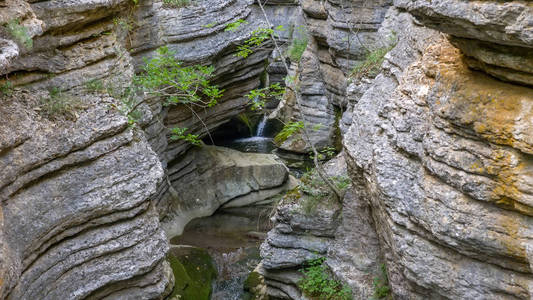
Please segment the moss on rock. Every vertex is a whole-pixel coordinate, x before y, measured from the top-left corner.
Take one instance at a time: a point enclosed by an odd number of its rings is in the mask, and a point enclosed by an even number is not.
[[[209,300],[212,292],[212,281],[216,278],[217,272],[211,257],[206,250],[198,248],[186,246],[187,247],[172,247],[167,257],[173,271],[175,279],[175,285],[170,300],[181,299]]]

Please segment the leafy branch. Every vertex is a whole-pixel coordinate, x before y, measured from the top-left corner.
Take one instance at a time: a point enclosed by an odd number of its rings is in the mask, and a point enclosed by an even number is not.
[[[318,160],[319,154],[316,147],[312,141],[309,132],[304,115],[300,113],[301,122],[303,123],[302,131],[302,135],[305,141],[310,147],[313,153],[313,161],[316,170],[318,174],[324,181],[333,192],[335,196],[336,201],[340,203],[342,202],[342,194],[333,181],[329,177]],[[273,41],[275,49],[277,50],[279,55],[280,55],[283,66],[288,74],[290,73],[289,66],[287,65],[286,58],[283,52],[279,46],[274,30],[270,29],[264,33],[269,35],[270,39]],[[264,7],[263,3],[259,0],[257,2],[260,8],[264,18],[269,28],[274,28],[269,19]],[[287,86],[287,89],[291,90],[295,96],[296,101],[296,105],[299,111],[303,112],[300,95],[289,86]]]

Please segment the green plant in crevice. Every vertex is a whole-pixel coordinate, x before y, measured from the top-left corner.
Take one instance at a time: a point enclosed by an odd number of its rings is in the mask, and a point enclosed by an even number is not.
[[[381,264],[380,267],[380,272],[379,276],[374,277],[373,280],[374,291],[373,300],[382,299],[388,298],[390,294],[390,289],[389,284],[386,267],[385,264]]]
[[[380,71],[386,55],[389,52],[396,46],[397,40],[396,33],[392,32],[394,33],[389,37],[388,45],[369,50],[365,57],[363,61],[355,65],[350,74],[350,77],[353,78],[359,79],[364,76],[375,77]]]
[[[293,39],[288,49],[288,55],[291,60],[295,62],[299,62],[307,46],[308,41],[307,36],[303,38]]]
[[[318,157],[316,157],[320,160],[325,160],[333,158],[337,153],[336,149],[334,147],[328,146],[318,150]],[[309,157],[312,159],[314,158],[314,154],[311,150],[309,153]]]
[[[13,90],[14,88],[12,83],[8,80],[7,80],[2,84],[0,86],[0,95],[9,97],[10,96],[13,94]]]
[[[212,22],[205,25],[202,25],[202,27],[207,28],[212,28],[217,24],[214,22]]]
[[[274,142],[279,145],[286,141],[287,139],[295,134],[300,132],[303,128],[304,126],[303,121],[299,121],[295,122],[289,122],[285,124],[283,128],[274,138]]]
[[[188,0],[163,0],[163,2],[166,6],[174,8],[182,8],[190,5],[192,1]]]
[[[306,32],[304,27],[300,26],[296,28],[297,36],[294,35],[294,30],[292,30],[290,35],[292,39],[287,51],[287,55],[291,60],[293,62],[299,62],[307,46],[308,42],[307,32]]]
[[[125,31],[126,32],[128,32],[132,30],[134,25],[135,25],[133,20],[130,18],[120,17],[116,17],[113,19],[113,23],[115,27]]]
[[[236,31],[240,26],[244,24],[248,24],[248,22],[242,19],[239,19],[226,25],[225,31]]]
[[[349,300],[353,299],[351,289],[339,281],[332,278],[328,271],[327,267],[324,264],[325,260],[324,256],[316,259],[308,261],[305,268],[300,270],[304,275],[298,284],[299,288],[304,292],[304,294],[314,299],[327,300]]]
[[[15,19],[11,20],[6,24],[4,26],[7,31],[12,37],[16,42],[22,45],[27,49],[31,49],[33,46],[33,41],[28,32],[27,28],[22,25],[21,26],[20,19]]]
[[[42,114],[51,119],[56,119],[62,116],[68,119],[74,119],[76,116],[75,110],[82,107],[80,99],[76,97],[63,92],[62,90],[57,87],[51,87],[48,91],[50,96],[41,98],[39,108]]]
[[[87,91],[94,93],[95,92],[102,92],[106,91],[106,87],[104,85],[103,81],[99,79],[93,79],[89,81],[88,80],[85,84],[85,89],[86,87]]]
[[[301,176],[298,188],[302,197],[301,196],[297,202],[299,202],[303,211],[307,215],[312,215],[316,213],[318,205],[326,205],[330,206],[334,205],[332,192],[324,180],[317,173],[315,169],[309,169]],[[334,183],[337,189],[343,194],[351,184],[350,178],[344,175],[339,175],[337,176],[329,176],[330,180]]]

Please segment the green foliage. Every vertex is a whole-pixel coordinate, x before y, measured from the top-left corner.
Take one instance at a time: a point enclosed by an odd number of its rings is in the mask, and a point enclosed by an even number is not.
[[[123,17],[115,17],[113,20],[115,27],[119,28],[127,32],[128,32],[133,29],[134,22],[130,19],[127,19]]]
[[[374,77],[379,74],[381,66],[387,53],[393,49],[396,45],[397,41],[395,33],[389,39],[389,45],[387,46],[377,48],[372,50],[366,55],[365,60],[357,64],[352,70],[350,77],[354,78],[359,79],[364,76]]]
[[[235,31],[243,24],[248,24],[248,22],[242,19],[238,19],[237,21],[230,23],[226,26],[225,31]]]
[[[22,45],[27,49],[31,49],[33,46],[33,41],[31,37],[29,35],[28,31],[24,26],[20,24],[20,20],[18,18],[16,19],[11,20],[6,24],[4,26],[7,31],[12,37],[16,42]]]
[[[135,126],[136,123],[138,123],[142,116],[142,113],[137,108],[140,102],[136,95],[141,90],[137,85],[132,85],[124,89],[117,88],[110,86],[105,87],[105,91],[112,97],[120,100],[122,105],[118,108],[119,112],[128,118],[128,124],[131,126]]]
[[[187,133],[185,132],[189,129],[187,128],[182,128],[176,127],[171,129],[172,134],[170,137],[171,140],[183,140],[192,144],[196,146],[200,146],[202,145],[202,141],[200,140],[199,135],[191,134],[192,133]]]
[[[73,119],[76,117],[75,110],[81,107],[81,103],[80,99],[62,92],[58,87],[51,87],[49,90],[49,97],[41,98],[41,102],[40,109],[41,113],[47,117],[52,119],[56,119],[62,116],[68,119]]]
[[[390,289],[388,279],[387,272],[385,264],[381,264],[380,269],[381,274],[373,278],[374,292],[373,299],[383,299],[388,297],[390,293]]]
[[[163,0],[163,3],[167,6],[175,8],[180,8],[188,6],[192,3],[191,2],[190,0]]]
[[[106,91],[106,89],[102,80],[98,79],[93,79],[85,83],[85,85],[86,89],[90,92],[101,92]]]
[[[306,197],[301,197],[300,203],[304,213],[308,215],[314,214],[319,204],[332,204],[331,200],[332,192],[326,183],[318,174],[315,169],[310,169],[301,176],[300,180],[300,184],[298,188],[300,192],[306,195]],[[341,192],[345,191],[350,186],[351,182],[350,177],[339,175],[341,176],[333,176],[329,178]]]
[[[333,176],[332,179],[338,189],[342,191],[347,189],[351,184],[351,181],[349,177],[345,176]]]
[[[300,61],[301,57],[307,46],[308,40],[307,38],[303,38],[301,39],[294,39],[291,44],[288,50],[288,55],[291,60],[291,61],[298,62]]]
[[[349,300],[353,299],[351,289],[347,286],[342,284],[340,281],[332,279],[328,272],[327,268],[324,264],[325,258],[321,257],[307,262],[307,267],[301,270],[304,276],[302,280],[298,283],[300,288],[307,296],[313,297],[313,299],[326,300]]]
[[[302,120],[297,122],[290,122],[285,124],[283,128],[274,138],[274,142],[279,145],[285,141],[290,137],[295,134],[299,132],[304,128],[304,124]]]
[[[134,79],[135,84],[142,87],[151,95],[165,97],[167,100],[166,104],[181,104],[190,105],[202,108],[211,107],[217,104],[217,100],[222,97],[223,90],[209,83],[215,69],[211,66],[202,66],[198,65],[190,66],[184,66],[174,57],[174,53],[169,51],[167,47],[162,47],[157,50],[158,55],[154,58],[146,62],[146,64],[143,68],[143,73]]]
[[[249,130],[250,136],[254,135],[253,134],[253,130],[252,125],[250,119],[246,113],[242,113],[238,115],[239,120],[245,124]]]
[[[267,87],[252,90],[246,95],[252,105],[251,110],[259,110],[264,108],[267,99],[277,98],[280,99],[283,95],[286,89],[278,83],[275,83]]]
[[[330,159],[334,157],[337,153],[336,149],[333,147],[329,146],[318,150],[318,159],[321,160]],[[310,158],[312,159],[314,158],[314,154],[311,150],[309,153]]]
[[[275,33],[273,29],[260,27],[251,33],[251,37],[242,44],[237,47],[238,51],[235,55],[244,58],[248,57],[254,51],[253,49],[262,45],[265,41],[270,39],[273,36],[275,36]]]
[[[205,25],[202,25],[202,27],[207,28],[211,28],[215,26],[217,24],[213,22]]]
[[[0,86],[0,95],[9,97],[10,96],[12,95],[13,91],[13,84],[9,81],[5,81],[5,83],[1,85]]]
[[[302,56],[302,55],[306,48],[308,43],[308,38],[304,28],[300,26],[300,27],[296,28],[299,33],[300,37],[293,37],[290,45],[287,51],[287,55],[291,60],[293,62],[299,62]]]

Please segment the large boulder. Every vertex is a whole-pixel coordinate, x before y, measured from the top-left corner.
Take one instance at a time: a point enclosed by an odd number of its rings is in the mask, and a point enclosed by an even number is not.
[[[168,215],[163,220],[163,225],[169,237],[180,235],[188,222],[192,219],[211,215],[220,207],[236,207],[265,204],[274,201],[273,197],[293,186],[293,179],[290,179],[287,167],[272,154],[244,153],[232,149],[214,146],[205,146],[191,150],[179,162],[169,167],[170,192],[167,196],[169,205],[161,209]]]

